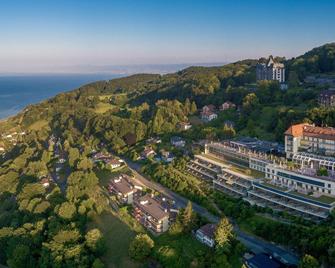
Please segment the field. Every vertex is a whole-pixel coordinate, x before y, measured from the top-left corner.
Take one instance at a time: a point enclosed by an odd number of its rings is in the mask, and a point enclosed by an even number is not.
[[[108,103],[103,102],[99,102],[97,106],[94,110],[96,113],[101,114],[102,114],[115,107],[115,106],[112,105]]]
[[[39,120],[35,122],[28,127],[29,130],[35,130],[37,131],[42,129],[43,128],[48,126],[48,122],[45,120]]]
[[[128,255],[128,251],[129,245],[132,240],[135,236],[136,232],[131,229],[128,225],[123,222],[116,216],[111,213],[111,211],[107,211],[102,214],[94,218],[93,221],[89,224],[89,228],[93,228],[97,227],[102,231],[106,241],[107,247],[107,251],[102,258],[103,262],[105,263],[107,268],[114,268],[118,267],[123,268],[132,268],[141,267],[141,265],[131,260]]]

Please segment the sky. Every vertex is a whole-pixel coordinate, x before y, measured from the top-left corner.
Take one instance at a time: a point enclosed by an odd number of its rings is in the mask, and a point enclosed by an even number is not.
[[[316,46],[335,41],[335,0],[282,0],[278,1],[264,0],[165,0],[105,0],[59,0],[55,1],[43,0],[0,0],[0,73],[66,72],[67,71],[78,72],[103,66],[196,63],[216,63],[231,62],[241,59],[273,55],[290,57],[297,56]]]

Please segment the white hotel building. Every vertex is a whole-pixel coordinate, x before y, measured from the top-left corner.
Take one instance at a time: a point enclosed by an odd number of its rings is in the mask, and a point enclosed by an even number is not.
[[[285,211],[295,215],[314,220],[318,220],[327,218],[330,212],[335,206],[335,172],[332,173],[331,168],[335,166],[335,159],[328,157],[320,157],[316,155],[304,155],[304,157],[297,158],[295,154],[292,155],[297,166],[295,169],[288,167],[285,163],[281,164],[274,163],[269,156],[247,148],[242,144],[242,146],[237,142],[225,142],[223,143],[210,143],[205,145],[205,153],[200,155],[195,156],[195,160],[191,161],[188,165],[189,172],[198,177],[212,183],[214,189],[230,195],[236,197],[242,198],[250,203],[260,206],[269,207],[277,211]],[[329,170],[329,176],[317,176],[317,168],[327,165]],[[249,172],[240,172],[248,170],[255,170],[253,175],[246,174]]]

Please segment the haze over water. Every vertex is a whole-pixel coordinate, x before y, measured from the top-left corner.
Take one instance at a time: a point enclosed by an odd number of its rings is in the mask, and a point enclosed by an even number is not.
[[[69,75],[38,75],[6,76],[0,76],[0,120],[16,114],[29,104],[33,104],[57,95],[59,93],[71,90],[80,87],[80,86],[98,80],[111,79],[122,76],[121,75],[109,74],[73,74]]]

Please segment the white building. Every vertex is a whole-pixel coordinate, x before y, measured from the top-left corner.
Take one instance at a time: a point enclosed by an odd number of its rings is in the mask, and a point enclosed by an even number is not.
[[[197,230],[195,235],[198,241],[210,247],[214,247],[215,243],[214,236],[216,228],[217,227],[216,224],[206,224]]]
[[[284,83],[285,81],[285,67],[283,63],[276,62],[272,56],[270,56],[267,62],[268,63],[258,63],[256,67],[256,74],[257,80],[276,80],[280,82],[280,83]]]
[[[328,156],[335,156],[335,128],[327,127],[318,127],[305,123],[293,125],[285,132],[285,150],[287,158],[292,158],[294,154],[299,153],[297,152],[301,151],[318,154]]]

